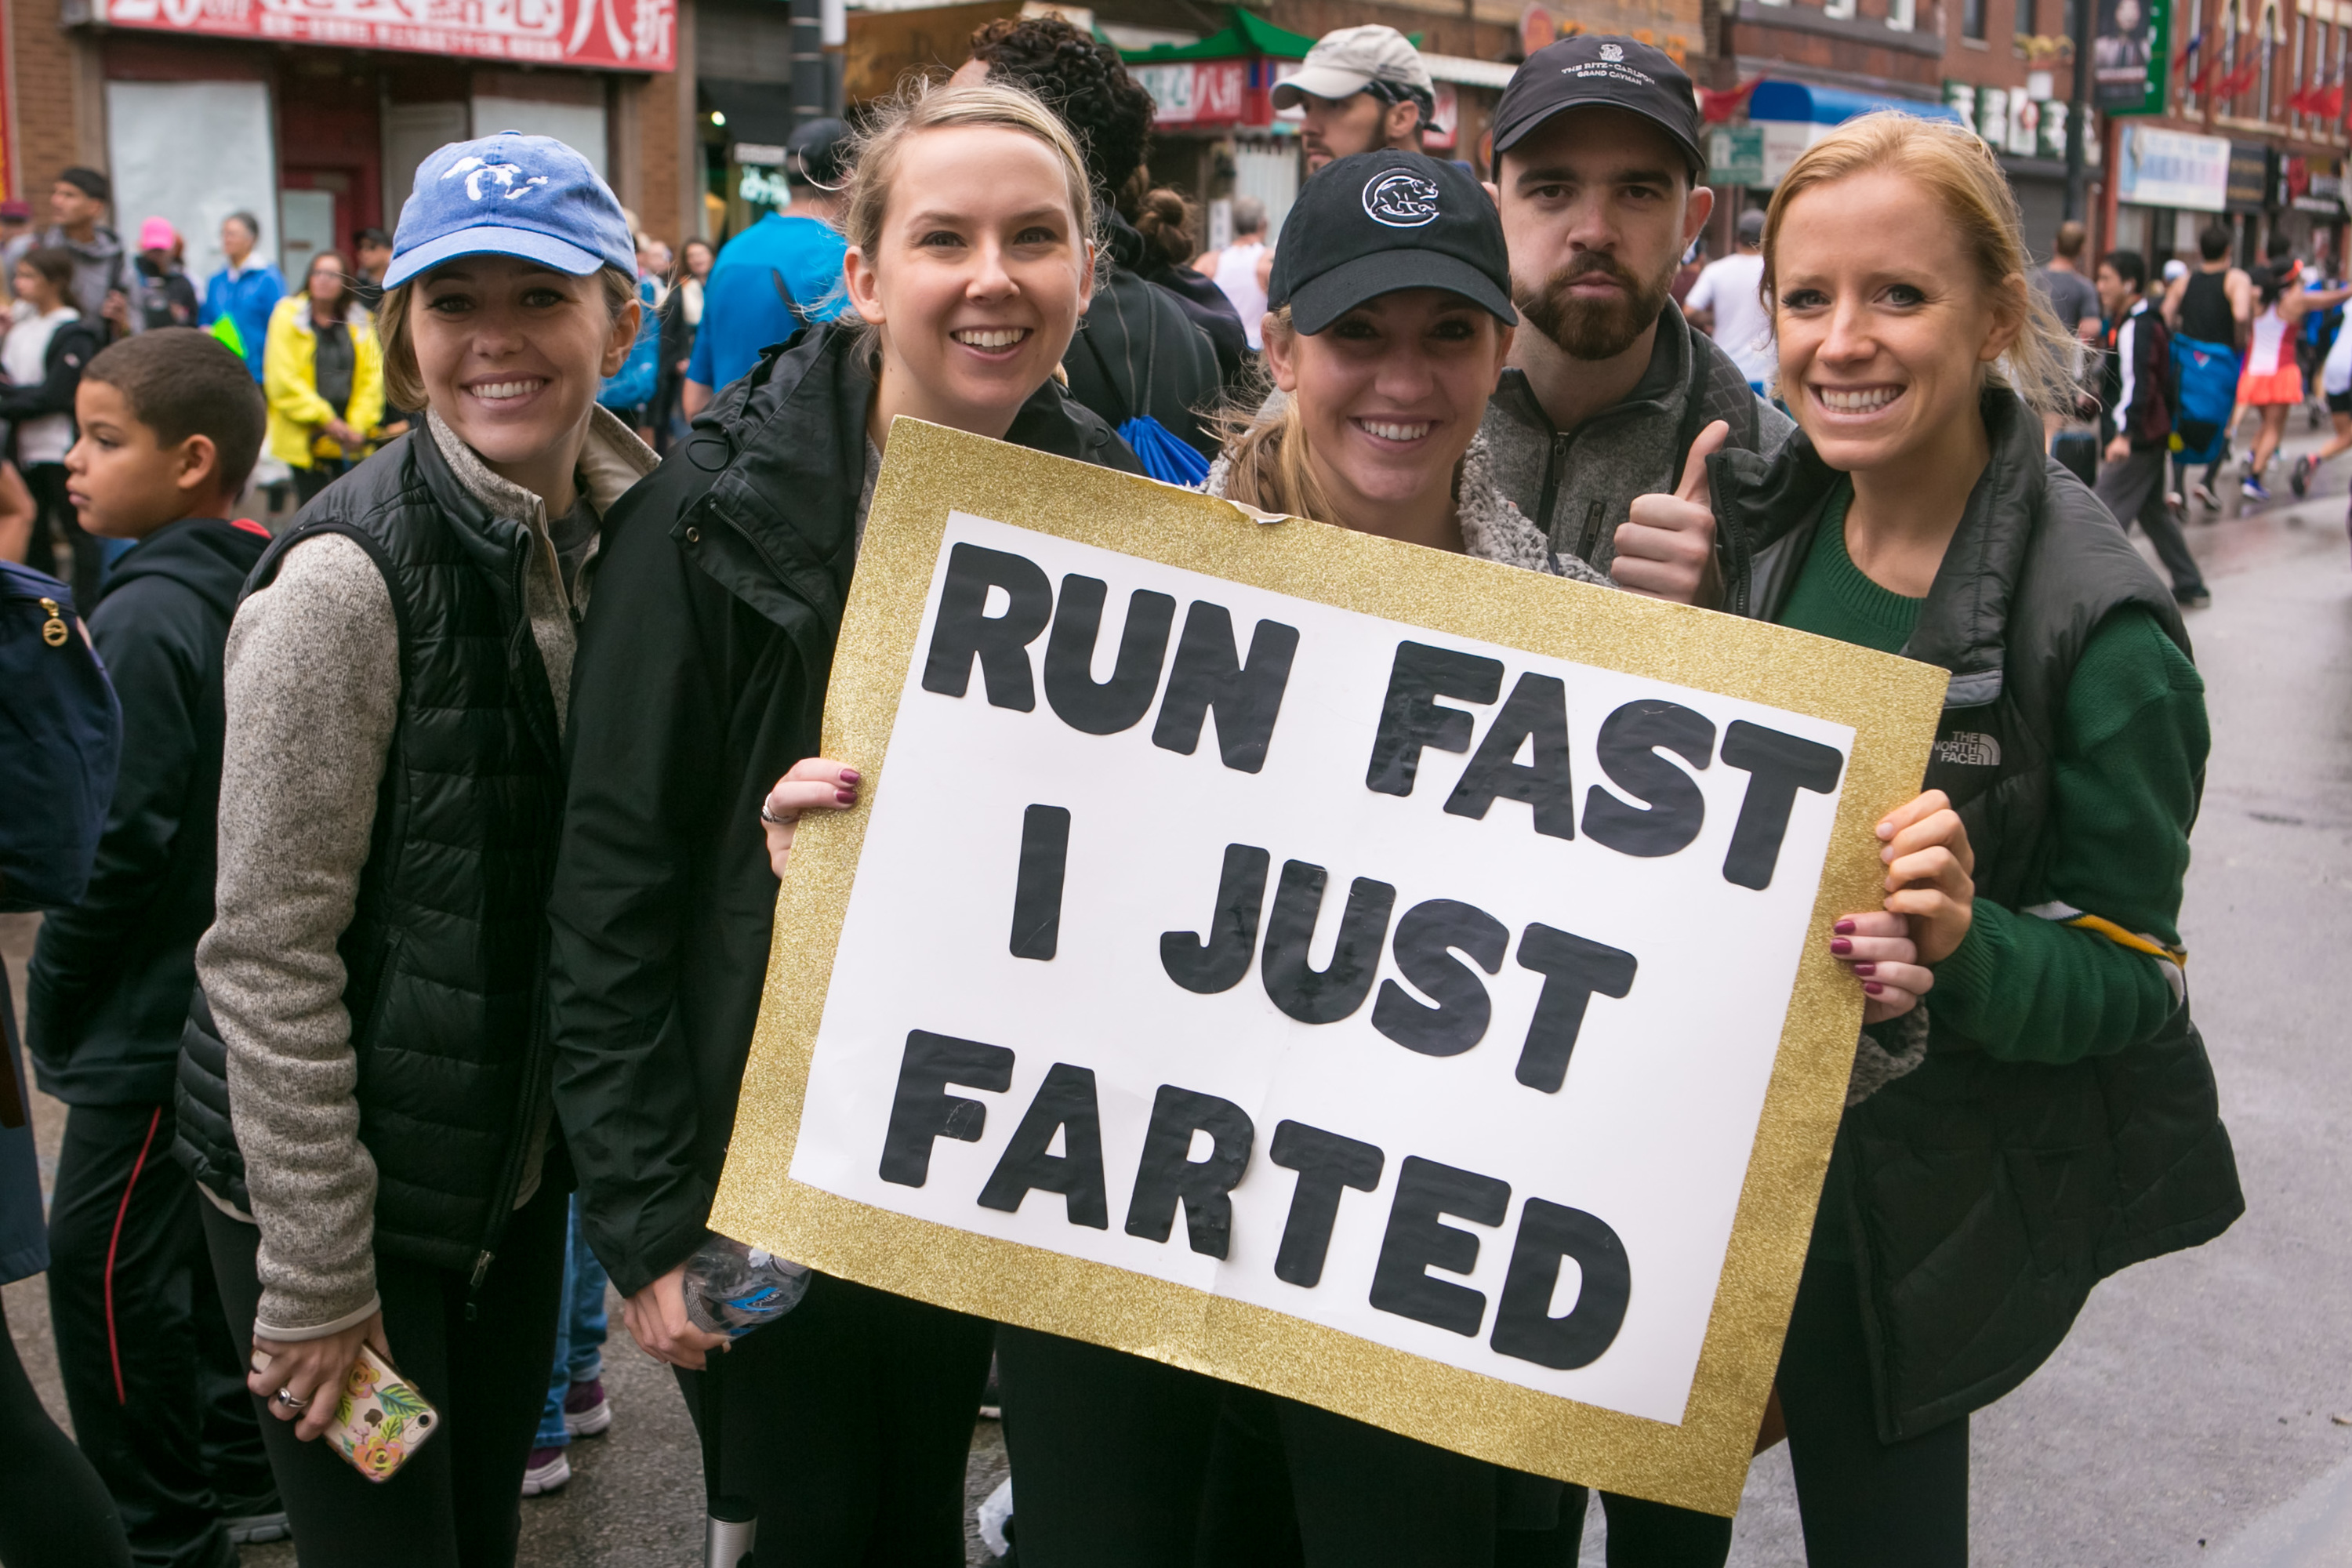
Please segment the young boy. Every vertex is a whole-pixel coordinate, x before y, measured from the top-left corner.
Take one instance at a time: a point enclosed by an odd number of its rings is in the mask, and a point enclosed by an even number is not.
[[[228,1568],[238,1542],[285,1533],[243,1371],[205,1254],[194,1182],[171,1157],[177,1055],[194,981],[194,944],[214,918],[215,821],[222,765],[224,643],[243,582],[269,541],[257,523],[226,521],[257,456],[266,426],[262,395],[238,356],[207,334],[186,328],[146,331],[93,356],[76,391],[77,441],[66,456],[68,495],[89,532],[131,542],[88,621],[120,698],[124,734],[121,768],[93,876],[81,903],[47,917],[31,962],[26,1035],[41,1087],[68,1105],[50,1214],[50,1302],[59,1361],[78,1440],[113,1495],[140,1563]]]

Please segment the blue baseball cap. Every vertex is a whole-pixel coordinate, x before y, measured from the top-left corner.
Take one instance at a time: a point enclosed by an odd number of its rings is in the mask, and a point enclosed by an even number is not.
[[[439,148],[417,167],[414,190],[404,205],[383,286],[394,287],[453,258],[492,253],[522,258],[574,276],[585,276],[610,266],[636,277],[635,241],[620,205],[606,184],[579,153],[557,139],[509,131]]]

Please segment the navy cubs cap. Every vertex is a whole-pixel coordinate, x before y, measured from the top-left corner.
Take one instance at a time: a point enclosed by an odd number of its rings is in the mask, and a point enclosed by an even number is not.
[[[1269,283],[1269,309],[1291,308],[1294,328],[1308,335],[1321,331],[1346,311],[1380,294],[1412,288],[1435,288],[1459,294],[1511,325],[1519,319],[1511,303],[1508,258],[1498,213],[1482,185],[1464,168],[1418,153],[1386,149],[1338,160],[1307,181],[1283,225]]]
[[[584,276],[611,266],[637,276],[635,244],[619,202],[583,156],[559,139],[509,131],[438,149],[418,166],[413,192],[404,205],[383,285],[391,289],[449,259],[464,255],[501,254],[531,260],[572,276]]]

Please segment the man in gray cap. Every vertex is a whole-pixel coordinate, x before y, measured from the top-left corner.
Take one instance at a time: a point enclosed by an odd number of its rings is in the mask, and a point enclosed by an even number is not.
[[[1517,69],[1497,105],[1493,130],[1497,198],[1511,257],[1516,301],[1526,321],[1482,426],[1503,489],[1549,535],[1555,550],[1575,553],[1635,590],[1665,593],[1685,578],[1694,549],[1714,550],[1714,540],[1629,520],[1634,498],[1676,491],[1695,446],[1716,421],[1728,426],[1722,444],[1775,452],[1795,426],[1751,389],[1748,373],[1671,304],[1670,285],[1681,258],[1712,215],[1713,193],[1703,184],[1697,107],[1688,77],[1664,52],[1629,38],[1581,35],[1539,49]]]
[[[1303,110],[1300,141],[1306,151],[1310,176],[1336,159],[1386,148],[1420,153],[1422,130],[1434,120],[1434,83],[1416,47],[1402,34],[1386,26],[1366,25],[1335,30],[1322,37],[1310,49],[1297,74],[1275,85],[1270,99],[1276,110]]]

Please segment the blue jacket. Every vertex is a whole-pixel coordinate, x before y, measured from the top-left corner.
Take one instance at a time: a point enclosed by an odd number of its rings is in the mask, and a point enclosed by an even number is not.
[[[272,310],[287,291],[283,277],[272,264],[254,263],[234,277],[226,267],[215,273],[207,281],[200,324],[207,329],[226,316],[232,321],[238,334],[242,350],[257,384],[263,380],[264,351]]]
[[[726,243],[705,285],[703,314],[687,378],[714,390],[738,380],[756,363],[762,349],[789,341],[806,323],[840,318],[849,309],[841,278],[845,239],[832,227],[810,217],[771,213]]]
[[[640,409],[652,401],[658,379],[661,320],[653,301],[654,289],[651,281],[640,279],[639,294],[643,310],[639,328],[628,355],[616,374],[604,383],[595,401],[614,412]]]

